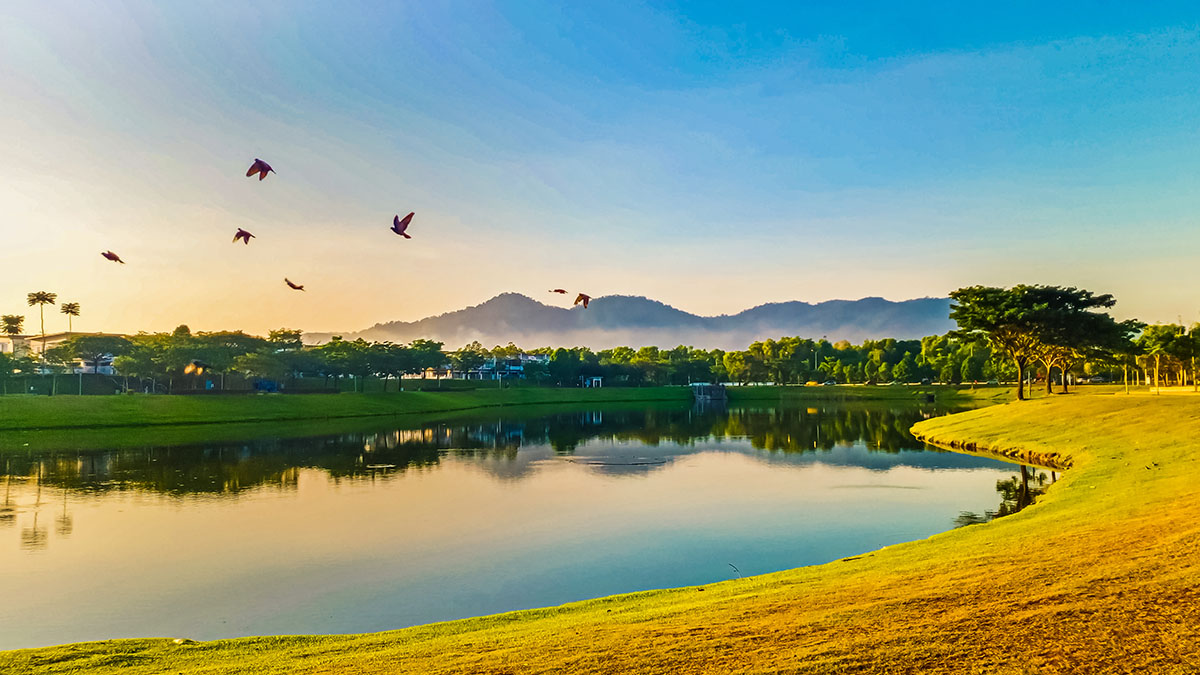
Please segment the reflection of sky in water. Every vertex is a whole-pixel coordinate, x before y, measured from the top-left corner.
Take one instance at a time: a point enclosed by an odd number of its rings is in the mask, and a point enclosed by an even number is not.
[[[521,448],[509,443],[503,423],[489,447],[446,451],[419,447],[447,430],[431,429],[242,446],[170,448],[40,456],[5,475],[0,512],[0,596],[5,599],[0,648],[138,635],[181,635],[200,639],[249,634],[371,631],[651,588],[708,583],[731,577],[730,562],[748,575],[827,561],[946,530],[960,511],[996,508],[995,481],[1013,475],[1015,467],[976,457],[918,450],[872,451],[862,441],[839,440],[803,453],[801,444],[764,444],[752,436],[679,435],[673,440],[635,441],[625,428],[573,435],[557,429],[571,449],[530,431],[542,421],[522,423]],[[785,435],[798,431],[782,420],[775,431]],[[371,464],[396,464],[396,469],[366,470]]]

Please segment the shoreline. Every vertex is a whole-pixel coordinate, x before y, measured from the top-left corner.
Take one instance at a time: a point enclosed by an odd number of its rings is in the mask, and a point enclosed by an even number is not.
[[[914,426],[910,431],[917,440],[950,451],[984,457],[990,457],[1014,463],[1067,472],[1074,464],[1073,459],[1057,451],[1030,451],[1020,447],[1007,447],[984,444],[969,440],[962,440],[951,438],[943,439],[933,434],[924,434]]]
[[[524,405],[659,402],[691,402],[692,396],[687,385],[637,388],[601,388],[595,389],[530,387],[452,391],[412,391],[385,393],[281,394],[212,396],[154,395],[26,397],[22,396],[0,397],[0,434],[54,431],[114,430],[156,427],[378,418],[420,414],[433,414]],[[729,403],[777,401],[847,402],[866,401],[918,402],[919,394],[929,391],[940,404],[985,404],[1008,394],[1005,390],[991,389],[975,392],[963,387],[833,387],[767,386],[761,387],[729,387]]]
[[[690,401],[690,391],[685,388],[658,387],[654,388],[569,389],[531,388],[435,392],[351,393],[290,395],[278,394],[212,397],[154,395],[20,398],[0,401],[0,433],[140,429],[151,427],[196,427],[205,425],[304,422],[318,420],[347,420],[445,413],[529,405]]]

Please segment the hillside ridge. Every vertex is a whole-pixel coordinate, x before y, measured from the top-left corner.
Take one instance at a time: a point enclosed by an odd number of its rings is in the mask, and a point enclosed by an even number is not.
[[[322,342],[337,334],[347,339],[405,342],[420,338],[439,340],[452,349],[475,340],[489,346],[511,342],[526,347],[549,345],[585,345],[597,350],[621,345],[638,346],[647,345],[670,346],[685,344],[702,348],[741,349],[755,340],[792,335],[856,342],[887,337],[913,339],[946,332],[954,327],[948,316],[949,298],[922,298],[894,301],[875,296],[852,300],[834,300],[812,303],[797,300],[759,304],[734,314],[707,316],[693,314],[657,300],[634,295],[614,295],[592,298],[589,308],[552,306],[520,293],[506,292],[475,305],[412,321],[383,321],[361,331],[306,333],[307,342]]]

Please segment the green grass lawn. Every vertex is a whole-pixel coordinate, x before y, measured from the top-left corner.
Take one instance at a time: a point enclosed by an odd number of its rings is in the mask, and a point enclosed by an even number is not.
[[[690,391],[685,387],[570,389],[521,387],[501,390],[495,389],[463,391],[362,394],[235,395],[190,396],[142,395],[51,397],[12,396],[0,398],[0,432],[21,430],[219,423],[223,424],[274,421],[320,420],[358,417],[407,415],[499,406],[566,403],[595,403],[621,401],[690,401]]]
[[[1200,673],[1200,433],[1200,397],[1073,395],[988,407],[919,423],[914,431],[939,443],[1072,467],[1030,508],[987,524],[971,526],[821,565],[697,587],[616,596],[554,607],[363,635],[261,637],[200,643],[174,642],[171,637],[89,643],[0,653],[1,673],[341,673],[824,673],[855,672],[938,673]]]

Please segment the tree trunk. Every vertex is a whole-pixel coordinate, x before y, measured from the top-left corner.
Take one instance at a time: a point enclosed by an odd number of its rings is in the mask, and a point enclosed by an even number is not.
[[[1064,361],[1059,365],[1062,378],[1062,390],[1064,394],[1069,393],[1068,388],[1068,381],[1067,374],[1072,362]]]
[[[1041,359],[1046,368],[1046,394],[1048,395],[1053,394],[1052,383],[1052,378],[1053,362],[1043,359]]]
[[[1018,378],[1017,379],[1017,400],[1020,401],[1025,399],[1024,392],[1024,361],[1014,356],[1013,359],[1017,369]]]
[[[1161,385],[1160,384],[1160,356],[1156,355],[1155,359],[1154,378],[1154,383],[1155,391],[1156,395],[1160,394]]]

